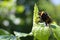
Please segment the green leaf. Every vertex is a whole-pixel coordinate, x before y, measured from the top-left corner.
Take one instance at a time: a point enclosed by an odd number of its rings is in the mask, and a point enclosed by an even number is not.
[[[27,33],[23,33],[14,31],[15,36],[19,37],[17,38],[21,37],[32,36],[32,32],[28,34]]]
[[[39,18],[38,12],[38,8],[36,4],[35,4],[34,8],[33,21],[33,26],[32,31],[34,38],[34,40],[37,40],[35,39],[40,40],[48,40],[50,35],[50,30],[48,26],[45,26],[45,23],[38,23],[39,19],[38,16]]]
[[[35,27],[35,30],[33,32],[34,37],[39,40],[48,40],[50,35],[50,31],[49,27]]]
[[[38,20],[37,21],[38,15],[38,8],[36,4],[35,3],[34,9],[33,20],[33,26],[36,25],[36,24]]]
[[[60,40],[60,28],[56,23],[55,25],[51,25],[54,36],[57,40]]]
[[[10,33],[5,30],[1,29],[0,30],[0,35],[10,35]]]
[[[0,40],[21,40],[15,36],[11,35],[0,35]]]

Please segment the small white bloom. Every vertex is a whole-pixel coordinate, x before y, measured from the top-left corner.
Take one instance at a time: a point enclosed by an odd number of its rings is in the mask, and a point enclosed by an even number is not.
[[[10,20],[12,20],[12,21],[16,19],[14,18],[16,18],[14,14],[13,14],[9,16]]]
[[[4,20],[3,23],[4,26],[9,26],[9,21],[8,20]]]
[[[15,25],[19,25],[21,21],[21,19],[19,18],[15,18],[13,21],[13,22]]]

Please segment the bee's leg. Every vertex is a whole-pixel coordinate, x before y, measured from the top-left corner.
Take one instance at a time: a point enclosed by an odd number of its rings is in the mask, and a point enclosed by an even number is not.
[[[47,23],[45,23],[48,28],[49,26],[49,24]]]
[[[48,26],[48,25],[45,21],[46,26]]]

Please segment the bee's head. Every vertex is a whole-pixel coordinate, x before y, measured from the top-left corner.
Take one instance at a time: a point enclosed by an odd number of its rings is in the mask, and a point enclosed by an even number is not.
[[[44,12],[45,11],[40,11],[39,10],[38,15],[42,16]]]

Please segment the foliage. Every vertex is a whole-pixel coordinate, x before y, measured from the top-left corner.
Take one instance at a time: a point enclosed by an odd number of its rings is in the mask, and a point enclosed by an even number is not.
[[[8,35],[0,35],[0,40],[21,40],[16,37],[17,36]]]
[[[34,40],[38,39],[39,40],[48,40],[51,34],[54,35],[54,37],[58,40],[60,40],[60,27],[54,22],[52,22],[50,26],[45,26],[44,23],[37,23],[35,22],[39,20],[33,19],[33,27],[32,31],[34,36]],[[37,9],[38,11],[38,8],[36,4],[35,3],[34,10],[34,14],[33,18],[37,18],[38,14]],[[34,27],[34,25],[35,25],[35,26]],[[54,34],[52,34],[52,33],[53,33]]]
[[[0,30],[0,40],[21,40],[15,36],[14,36],[5,30],[1,29]]]
[[[0,29],[1,27],[0,32],[0,40],[23,40],[27,39],[27,40],[31,40],[33,38],[33,37],[31,37],[31,36],[34,36],[34,37],[34,40],[60,40],[60,26],[56,24],[57,23],[53,23],[48,26],[45,26],[45,23],[41,23],[37,21],[41,19],[37,18],[39,17],[38,14],[39,9],[43,9],[47,12],[48,12],[49,15],[51,15],[52,19],[56,21],[57,21],[58,24],[60,23],[60,17],[59,19],[60,15],[59,16],[60,12],[59,9],[60,11],[60,6],[55,6],[49,1],[51,0],[38,0],[40,1],[36,0],[0,0]],[[38,5],[35,4],[37,1]],[[32,38],[30,39],[29,39],[29,35],[30,37],[30,38]],[[32,27],[32,32],[31,30]],[[34,5],[34,9],[33,7]],[[34,10],[34,14],[33,12]],[[32,17],[33,15],[33,19]]]
[[[38,22],[37,17],[38,19],[38,8],[36,4],[35,3],[34,9],[33,22],[33,26],[32,30],[29,34],[17,32],[14,32],[17,37],[21,37],[32,36],[33,35],[34,36],[34,40],[57,40],[55,39],[60,40],[60,35],[59,37],[60,33],[60,27],[54,22],[50,24],[52,25],[48,26],[45,26],[44,23],[36,23]],[[49,38],[52,37],[52,34],[54,38]]]
[[[48,39],[50,35],[50,31],[49,27],[47,27],[43,24],[45,23],[37,23],[38,21],[39,20],[35,20],[38,18],[38,8],[36,4],[35,3],[34,9],[33,22],[33,27],[32,31],[35,38],[34,39],[34,40],[38,39],[39,40],[48,40]],[[34,19],[35,17],[36,19]],[[35,26],[34,27],[34,25],[35,25]],[[45,27],[44,28],[44,26],[45,26]],[[36,22],[36,21],[37,21],[37,22]]]

